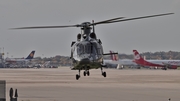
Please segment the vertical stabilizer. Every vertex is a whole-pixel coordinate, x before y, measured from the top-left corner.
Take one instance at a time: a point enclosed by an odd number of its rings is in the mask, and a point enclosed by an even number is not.
[[[34,57],[35,51],[32,51],[28,56],[26,59],[33,59]]]
[[[114,51],[110,51],[112,61],[117,61],[118,59],[118,54],[115,54]]]
[[[142,58],[137,50],[133,50],[134,56],[134,60],[143,60],[143,58]]]

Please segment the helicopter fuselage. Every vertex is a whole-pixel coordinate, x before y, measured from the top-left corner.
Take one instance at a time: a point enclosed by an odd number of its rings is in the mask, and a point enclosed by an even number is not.
[[[88,41],[82,41],[78,42],[78,41],[73,44],[71,48],[71,57],[73,65],[73,70],[82,70],[97,69],[101,67],[103,62],[103,49],[101,43],[97,42],[99,41],[95,39],[91,39]]]

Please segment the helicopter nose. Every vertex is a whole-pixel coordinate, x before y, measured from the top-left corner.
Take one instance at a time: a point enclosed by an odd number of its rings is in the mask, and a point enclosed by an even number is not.
[[[89,64],[90,62],[91,61],[87,58],[83,58],[85,59],[82,59],[78,62],[81,64]]]

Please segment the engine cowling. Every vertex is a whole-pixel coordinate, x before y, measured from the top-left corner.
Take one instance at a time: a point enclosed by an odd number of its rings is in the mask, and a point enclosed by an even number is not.
[[[168,68],[173,69],[177,69],[177,66],[171,66]]]
[[[90,36],[91,38],[96,39],[97,39],[96,36],[96,34],[95,33],[91,33]]]

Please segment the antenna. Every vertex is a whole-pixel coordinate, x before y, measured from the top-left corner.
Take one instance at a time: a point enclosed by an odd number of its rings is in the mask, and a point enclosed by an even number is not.
[[[94,20],[92,20],[93,29],[93,33],[95,33],[94,22]]]

